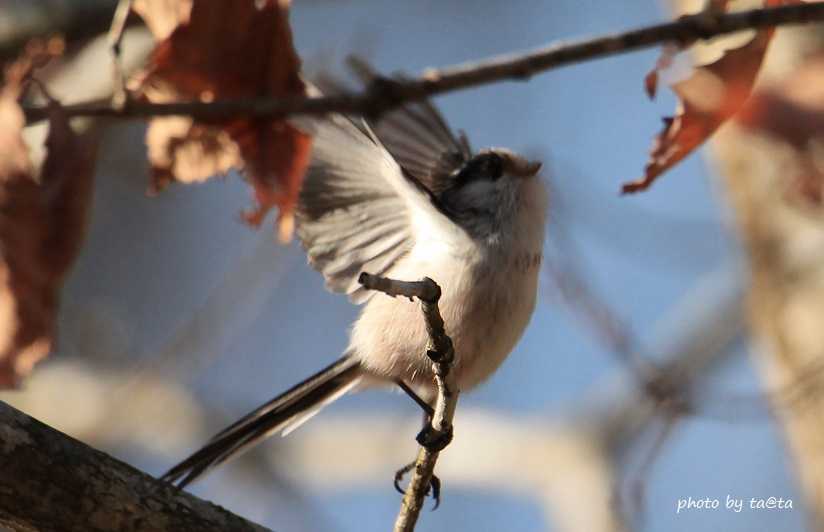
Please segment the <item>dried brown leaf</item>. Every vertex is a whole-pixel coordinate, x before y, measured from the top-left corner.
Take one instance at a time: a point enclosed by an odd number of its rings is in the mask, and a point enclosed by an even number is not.
[[[91,191],[94,155],[88,144],[74,134],[58,104],[51,103],[50,129],[46,142],[48,152],[38,179],[21,135],[24,122],[23,114],[18,102],[24,82],[33,68],[47,52],[29,49],[28,53],[9,68],[0,95],[0,253],[0,388],[15,386],[52,349],[60,287],[80,248]]]
[[[738,112],[745,104],[751,93],[767,49],[774,33],[774,27],[757,31],[753,39],[743,46],[726,51],[722,57],[713,63],[695,68],[691,76],[672,85],[672,89],[679,98],[675,116],[664,118],[664,129],[655,137],[643,178],[623,184],[622,193],[632,193],[647,189],[659,176],[687,156],[705,141],[724,123]],[[645,81],[648,94],[654,95],[657,80],[657,66]],[[794,2],[797,0],[765,0],[764,5],[769,7]],[[658,64],[665,66],[671,61],[673,51],[665,51]],[[719,2],[717,7],[726,9],[728,2]]]
[[[149,125],[146,137],[149,159],[152,164],[152,178],[149,192],[154,195],[172,182],[191,183],[203,182],[215,175],[226,174],[232,167],[239,167],[243,164],[237,145],[225,131],[218,127],[195,122],[189,117],[160,117],[152,120]]]
[[[162,40],[167,38],[178,25],[187,23],[189,19],[192,7],[192,0],[133,0],[132,9],[141,16],[152,33],[156,40]]]
[[[298,74],[300,63],[293,46],[288,20],[287,2],[247,0],[215,3],[198,0],[193,3],[189,23],[179,25],[167,39],[159,43],[153,53],[149,67],[142,77],[140,90],[144,97],[152,102],[234,100],[265,97],[280,97],[305,94],[305,87]],[[279,207],[281,237],[290,236],[291,215],[309,158],[311,139],[281,119],[263,118],[240,118],[221,121],[204,121],[187,118],[152,119],[147,139],[155,189],[160,189],[171,181],[200,182],[235,167],[241,169],[251,181],[257,202],[256,208],[244,218],[251,223],[258,225],[273,206]]]
[[[649,98],[653,99],[656,96],[660,73],[667,69],[672,65],[676,55],[694,44],[696,40],[691,41],[679,44],[673,43],[667,43],[662,47],[661,54],[653,67],[644,78],[644,88]],[[729,0],[711,0],[705,4],[703,14],[710,16],[718,12],[724,12],[728,9]],[[680,17],[682,19],[688,15]]]
[[[660,75],[661,72],[669,68],[672,64],[676,55],[682,51],[684,47],[671,43],[667,43],[662,48],[661,54],[653,67],[644,78],[644,85],[645,91],[650,99],[654,99],[657,93],[657,89]]]

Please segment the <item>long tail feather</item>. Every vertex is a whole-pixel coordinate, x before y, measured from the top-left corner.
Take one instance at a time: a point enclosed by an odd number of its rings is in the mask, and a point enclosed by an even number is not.
[[[350,357],[346,356],[254,410],[216,435],[202,448],[169,470],[161,479],[183,487],[200,477],[216,466],[237,455],[279,430],[292,430],[305,421],[324,406],[330,403],[345,393],[358,383],[361,374],[359,363]]]

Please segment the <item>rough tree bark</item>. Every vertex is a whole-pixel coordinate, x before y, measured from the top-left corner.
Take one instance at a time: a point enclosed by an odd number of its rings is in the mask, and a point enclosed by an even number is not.
[[[0,402],[0,525],[0,529],[25,532],[40,531],[78,532],[183,531],[263,531],[267,529],[238,517],[223,509],[162,482],[51,428]]]

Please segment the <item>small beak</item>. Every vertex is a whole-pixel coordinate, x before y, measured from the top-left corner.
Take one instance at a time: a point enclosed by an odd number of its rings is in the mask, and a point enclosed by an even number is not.
[[[540,170],[542,166],[542,163],[538,161],[529,161],[520,157],[512,157],[510,171],[513,176],[526,178],[535,176]]]

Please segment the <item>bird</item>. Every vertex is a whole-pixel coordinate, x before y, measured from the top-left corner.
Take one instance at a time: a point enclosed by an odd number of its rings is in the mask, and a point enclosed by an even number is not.
[[[351,331],[348,347],[336,361],[234,422],[160,478],[183,487],[275,433],[286,435],[327,405],[350,392],[375,387],[400,387],[425,407],[432,404],[436,396],[432,364],[426,355],[427,333],[419,308],[411,301],[366,290],[357,280],[362,272],[411,282],[428,276],[441,287],[440,310],[455,350],[452,371],[460,391],[470,390],[489,378],[510,354],[529,322],[535,308],[548,202],[547,191],[539,175],[541,165],[505,148],[488,148],[473,152],[465,133],[455,135],[437,109],[427,99],[407,103],[384,114],[376,121],[336,114],[292,119],[292,124],[313,136],[312,156],[301,189],[296,210],[296,232],[308,256],[308,263],[323,275],[327,289],[348,295],[353,303],[364,306]]]

